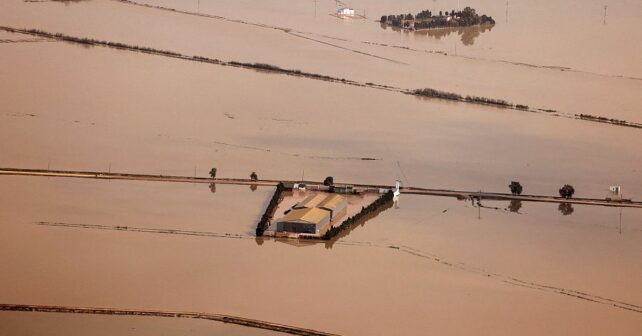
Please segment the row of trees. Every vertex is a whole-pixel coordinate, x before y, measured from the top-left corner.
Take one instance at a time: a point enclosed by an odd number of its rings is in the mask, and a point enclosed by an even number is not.
[[[575,192],[575,190],[573,186],[568,184],[566,184],[561,188],[559,190],[559,196],[568,199],[572,198]],[[516,181],[512,181],[509,186],[510,191],[514,195],[521,195],[523,191],[523,188],[520,182]]]

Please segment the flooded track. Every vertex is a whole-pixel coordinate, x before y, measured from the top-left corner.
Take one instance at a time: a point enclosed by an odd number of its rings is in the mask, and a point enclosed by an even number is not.
[[[304,183],[308,185],[322,185],[322,182],[314,181],[290,181],[268,180],[256,180],[236,178],[216,178],[160,175],[137,174],[102,172],[76,171],[65,171],[38,169],[0,168],[0,175],[15,175],[61,177],[125,180],[192,183],[225,184],[242,185],[275,186],[282,182]],[[498,193],[478,191],[465,191],[442,189],[435,189],[409,186],[401,188],[400,193],[418,195],[454,197],[465,199],[510,200],[514,200],[534,202],[561,203],[615,207],[642,208],[642,202],[636,201],[610,201],[605,199],[583,198],[566,199],[561,197],[542,195],[515,195],[504,193]],[[392,185],[371,185],[342,182],[341,184],[349,184],[359,188],[374,189],[392,189]]]
[[[136,316],[168,317],[179,318],[191,318],[209,320],[274,331],[295,335],[308,336],[320,336],[337,335],[324,332],[280,324],[269,322],[227,315],[192,312],[160,311],[154,310],[139,310],[106,308],[84,307],[56,306],[34,305],[10,304],[0,304],[0,310],[9,311],[38,312],[85,314],[115,315]]]

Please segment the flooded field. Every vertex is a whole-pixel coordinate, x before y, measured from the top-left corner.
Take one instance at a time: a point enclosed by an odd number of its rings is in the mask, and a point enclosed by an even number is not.
[[[622,185],[625,198],[642,199],[642,129],[574,119],[576,113],[642,123],[642,49],[641,2],[624,0],[584,1],[460,1],[496,18],[496,26],[421,32],[399,32],[376,23],[380,15],[456,9],[458,1],[388,1],[356,0],[346,4],[367,19],[342,20],[330,15],[342,5],[334,1],[97,0],[74,2],[5,0],[0,3],[0,27],[41,30],[182,54],[183,58],[0,31],[0,167],[123,172],[165,175],[204,176],[215,166],[219,177],[248,177],[254,170],[260,179],[318,180],[332,175],[337,183],[391,184],[398,179],[406,186],[507,193],[510,181],[520,180],[526,194],[555,195],[562,184],[573,184],[577,197],[604,198],[609,186]],[[254,237],[255,228],[275,189],[269,187],[0,176],[0,303],[87,306],[221,313],[347,335],[435,334],[552,335],[638,335],[642,321],[642,211],[636,209],[482,200],[482,206],[453,198],[402,195],[400,202],[327,244]],[[33,335],[56,334],[210,334],[267,335],[271,332],[206,321],[155,318],[0,312],[0,334]],[[461,94],[503,99],[531,106],[531,112],[407,95],[402,92],[426,87]],[[334,77],[330,80],[204,62],[193,55],[234,62],[260,63]]]
[[[632,1],[608,1],[611,21],[603,24],[603,2],[591,1],[580,6],[571,1],[520,1],[510,4],[509,14],[516,19],[504,23],[505,1],[472,1],[468,4],[499,19],[492,32],[481,35],[473,45],[464,45],[457,33],[446,39],[436,39],[417,34],[406,34],[382,29],[375,20],[382,14],[401,12],[417,12],[427,5],[420,2],[399,3],[395,1],[360,1],[350,5],[356,8],[369,8],[369,19],[345,22],[326,14],[337,10],[334,1],[318,1],[318,16],[314,17],[314,2],[272,1],[268,3],[242,2],[200,1],[200,10],[196,1],[147,1],[152,5],[209,15],[205,17],[139,6],[112,0],[99,0],[70,4],[51,2],[33,3],[11,0],[1,4],[0,20],[4,25],[40,29],[105,40],[121,42],[228,60],[265,63],[356,80],[397,86],[407,89],[429,87],[464,94],[498,98],[535,107],[576,114],[587,114],[641,122],[638,99],[642,84],[642,67],[638,56],[641,52],[639,44],[626,42],[621,36],[630,36],[631,41],[641,38],[637,18],[642,14],[642,4]],[[437,10],[457,7],[454,0],[435,3]],[[119,17],[119,25],[112,24],[112,17]],[[570,20],[567,12],[574,12]]]
[[[582,330],[589,334],[617,330],[619,334],[635,334],[641,318],[638,313],[545,290],[504,283],[507,278],[577,291],[630,304],[642,303],[639,280],[640,227],[642,212],[624,209],[620,234],[617,209],[577,206],[572,214],[564,217],[555,206],[524,203],[519,214],[501,210],[481,209],[481,221],[476,210],[464,202],[449,198],[404,196],[397,208],[390,209],[353,231],[329,249],[322,244],[296,246],[269,239],[256,240],[245,233],[254,226],[257,217],[246,211],[235,212],[233,224],[226,220],[232,212],[224,203],[259,195],[244,187],[218,188],[216,195],[209,195],[205,185],[173,184],[37,178],[1,177],[2,191],[17,191],[9,197],[3,192],[1,253],[4,270],[0,299],[5,302],[219,312],[296,325],[342,334],[378,334],[431,332],[452,334],[488,330],[496,334],[511,334],[517,329],[527,334],[565,334]],[[37,225],[44,220],[55,222],[72,221],[166,229],[237,233],[242,237],[209,237]],[[171,191],[185,199],[217,197],[215,202],[192,203],[188,214],[182,208],[165,205],[175,197]],[[128,204],[125,211],[113,211],[115,200]],[[245,202],[246,209],[259,209],[261,200]],[[151,221],[159,207],[164,209],[163,219]],[[72,208],[59,203],[80,198]],[[484,206],[505,208],[508,204],[496,202]],[[65,216],[70,212],[87,215],[71,219]]]

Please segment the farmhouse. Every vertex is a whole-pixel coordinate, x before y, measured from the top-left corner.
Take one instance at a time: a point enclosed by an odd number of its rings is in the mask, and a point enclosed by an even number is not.
[[[354,16],[355,14],[355,13],[354,9],[348,8],[342,8],[338,10],[337,15],[342,16]]]
[[[284,217],[278,220],[276,228],[278,232],[306,233],[313,234],[323,234],[329,225],[331,220],[341,215],[347,207],[347,199],[343,196],[335,194],[316,193],[307,197],[302,201],[294,205]]]
[[[277,231],[284,231],[298,233],[302,233],[319,234],[330,221],[330,217],[331,213],[327,210],[318,208],[307,208],[293,209],[284,217],[277,222]]]

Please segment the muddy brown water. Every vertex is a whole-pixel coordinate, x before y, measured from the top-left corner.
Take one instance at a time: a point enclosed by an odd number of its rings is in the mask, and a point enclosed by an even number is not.
[[[251,235],[273,189],[230,186],[197,185],[1,176],[0,181],[0,266],[0,301],[9,303],[104,306],[213,312],[267,320],[343,334],[636,334],[642,321],[638,313],[545,290],[502,282],[510,277],[540,286],[567,289],[638,306],[642,305],[640,250],[642,215],[635,209],[620,209],[582,206],[560,209],[558,205],[525,203],[508,211],[509,202],[485,202],[482,210],[451,198],[403,196],[399,205],[356,228],[329,249],[323,244],[295,245],[273,240],[256,240]],[[640,130],[487,107],[417,98],[394,93],[96,47],[85,47],[58,42],[0,44],[0,166],[206,176],[213,165],[222,177],[246,177],[255,170],[260,178],[321,180],[330,174],[337,181],[389,184],[400,178],[406,185],[468,190],[505,191],[511,180],[520,180],[528,194],[554,194],[563,183],[574,184],[578,196],[605,197],[609,185],[622,185],[626,197],[642,198]],[[498,98],[573,113],[588,113],[640,122],[641,81],[617,76],[641,77],[640,45],[626,42],[639,40],[640,4],[630,1],[537,1],[510,1],[508,23],[504,22],[505,2],[467,1],[499,22],[465,45],[458,31],[439,37],[385,30],[371,20],[343,22],[326,14],[335,8],[334,1],[319,1],[315,19],[313,2],[201,2],[201,12],[245,21],[291,28],[304,38],[273,29],[98,0],[69,4],[1,1],[0,24],[63,33],[237,61],[267,63],[361,81],[411,88],[425,87]],[[97,317],[47,317],[1,313],[0,322],[12,332],[30,333],[25,319],[38,326],[63,325],[60,333],[82,327],[77,323],[95,325]],[[349,4],[359,10],[366,7],[369,17],[432,8],[422,2],[358,1]],[[34,224],[47,222],[205,232],[232,238]],[[196,2],[152,1],[157,4],[197,12]],[[180,329],[185,322],[155,322],[141,324],[140,335],[164,323]],[[436,11],[456,6],[455,1],[435,1]],[[20,39],[24,35],[0,33],[0,39]],[[602,24],[603,4],[608,4],[607,25]],[[541,66],[568,67],[579,71],[562,71]],[[406,46],[409,50],[361,42]]]
[[[4,232],[0,239],[3,274],[0,298],[3,302],[221,312],[350,335],[371,334],[475,333],[481,330],[499,334],[534,334],[602,333],[615,330],[620,334],[635,334],[642,317],[637,313],[544,290],[527,288],[502,282],[506,277],[576,291],[640,306],[642,295],[637,284],[642,277],[638,260],[642,230],[639,211],[624,209],[621,229],[616,209],[576,206],[572,215],[564,216],[555,206],[525,202],[516,214],[504,209],[509,202],[489,202],[480,214],[466,202],[451,198],[402,196],[399,204],[354,230],[329,249],[323,244],[295,245],[269,239],[206,237],[37,225],[38,220],[232,233],[243,236],[254,227],[258,209],[269,200],[269,189],[260,188],[255,192],[241,186],[222,186],[212,195],[207,185],[19,177],[1,177],[2,191],[0,219]],[[31,330],[5,314],[0,319],[12,322],[12,330]],[[446,265],[431,258],[446,262],[463,268]],[[485,276],[484,271],[498,276]]]
[[[395,93],[211,65],[96,47],[86,48],[66,43],[24,43],[3,46],[2,68],[12,82],[3,81],[2,143],[2,166],[41,168],[189,175],[205,176],[212,166],[219,168],[218,176],[247,177],[254,170],[263,178],[282,179],[303,178],[320,180],[330,175],[340,182],[389,183],[398,178],[408,185],[469,190],[503,191],[513,178],[521,181],[527,193],[554,194],[562,184],[572,183],[580,196],[605,197],[609,185],[622,185],[626,196],[637,198],[641,196],[639,130],[487,107],[422,99]],[[66,86],[55,85],[65,79]],[[362,157],[381,159],[363,161]],[[47,59],[38,55],[47,52]]]
[[[362,81],[386,84],[411,89],[429,87],[466,94],[505,99],[517,103],[576,114],[589,114],[640,122],[639,95],[642,88],[641,50],[639,44],[626,42],[640,39],[639,16],[642,10],[639,3],[623,1],[607,1],[611,20],[604,26],[602,14],[604,2],[592,1],[581,6],[572,1],[557,2],[515,2],[509,6],[515,20],[502,22],[506,3],[470,2],[476,8],[497,18],[498,24],[489,32],[482,34],[473,45],[465,46],[458,35],[443,39],[384,30],[373,20],[340,20],[325,14],[313,18],[313,2],[293,4],[289,1],[271,1],[269,5],[257,5],[252,2],[219,2],[201,1],[201,13],[225,17],[236,21],[207,18],[129,5],[109,0],[91,1],[70,5],[51,2],[31,3],[11,0],[3,3],[0,21],[7,25],[40,29],[146,46],[229,60],[270,63],[280,66]],[[396,2],[364,2],[351,4],[356,8],[370,8],[370,18],[378,18],[380,14],[401,11],[417,12],[427,4],[411,1],[401,6]],[[154,1],[148,3],[197,13],[196,2]],[[318,13],[334,11],[334,3],[327,0]],[[409,50],[362,43],[365,42],[413,48]],[[438,8],[457,6],[454,2],[437,3]],[[291,33],[275,30],[272,26],[294,29]],[[244,24],[237,21],[267,25],[271,27]],[[561,71],[561,67],[580,71]],[[428,53],[424,50],[441,52],[438,54]],[[114,17],[118,17],[118,24],[114,24]]]

